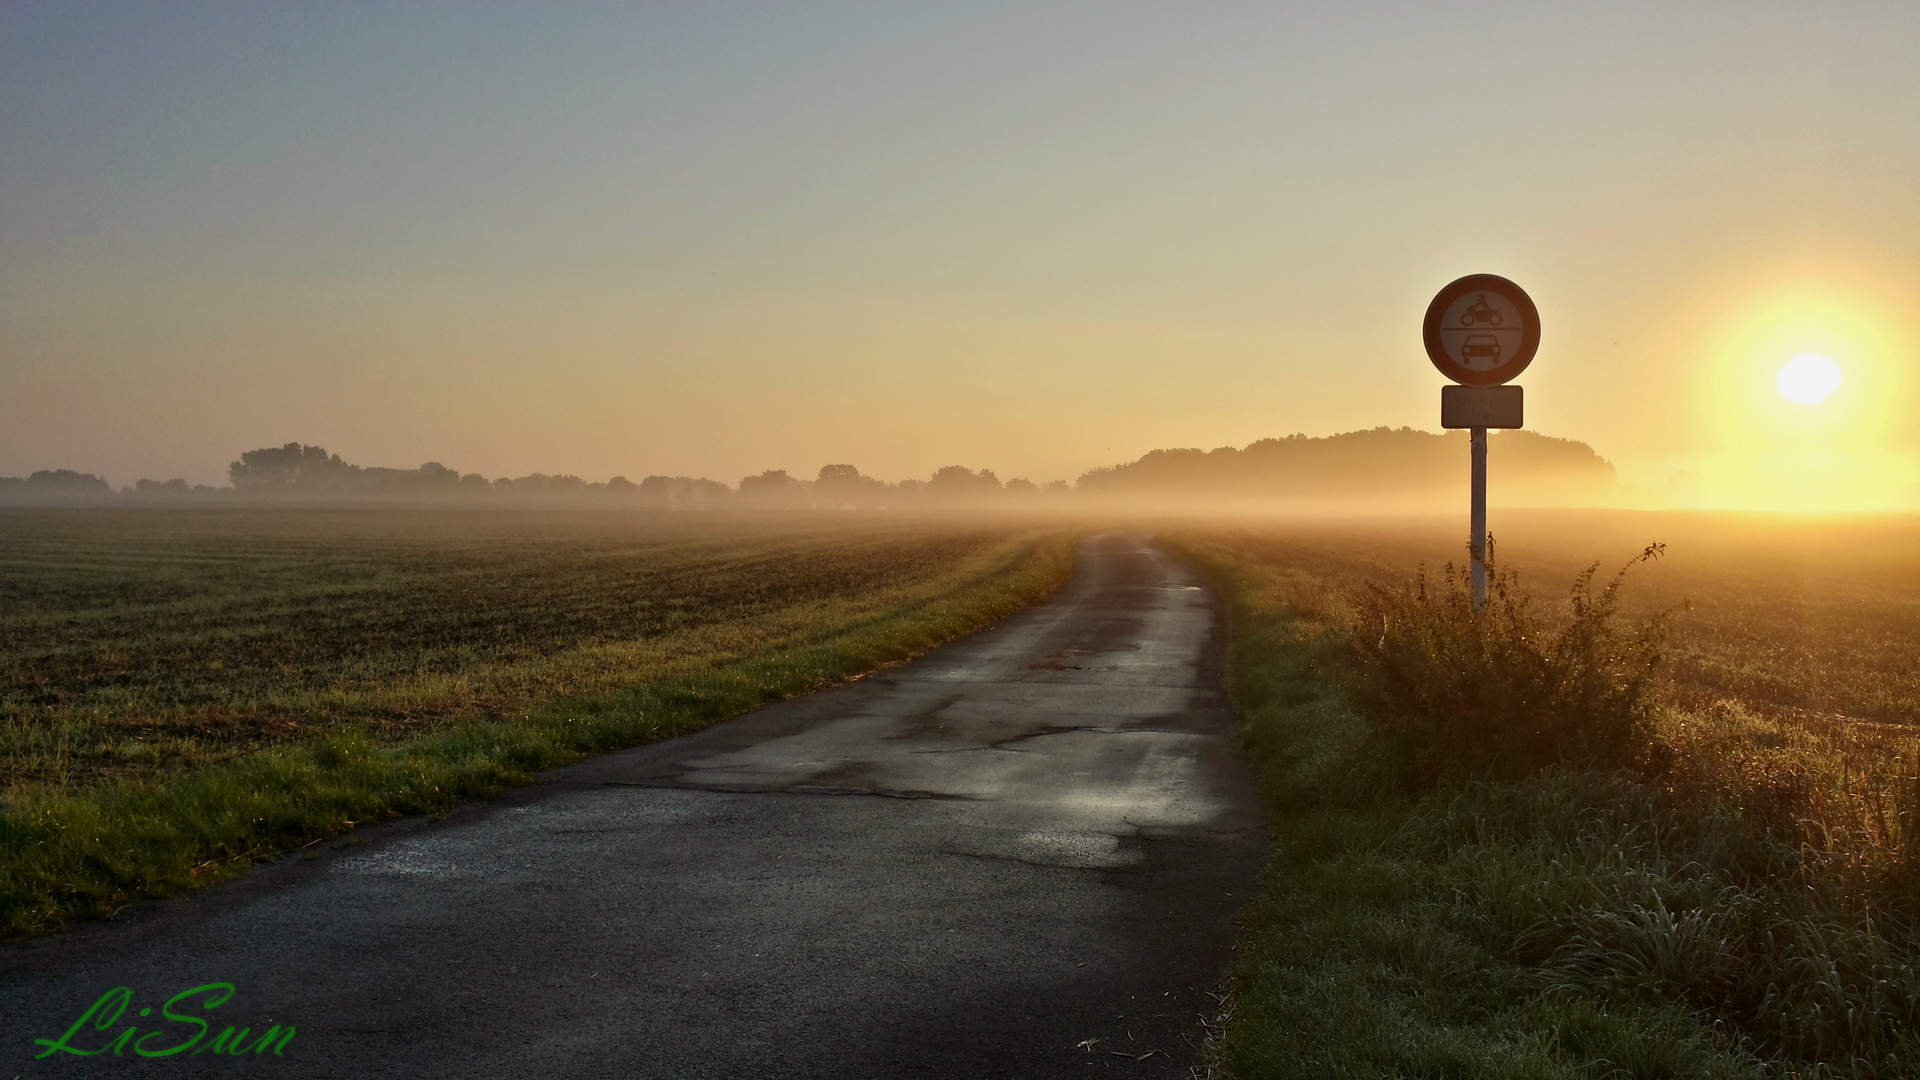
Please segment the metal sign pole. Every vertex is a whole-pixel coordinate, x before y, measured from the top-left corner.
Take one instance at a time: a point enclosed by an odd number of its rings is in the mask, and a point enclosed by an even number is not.
[[[1442,387],[1442,428],[1452,430],[1467,429],[1471,432],[1470,581],[1472,603],[1476,614],[1485,608],[1487,588],[1487,541],[1486,518],[1487,429],[1523,428],[1524,396],[1521,386],[1507,385],[1531,363],[1540,343],[1539,312],[1531,299],[1517,284],[1496,275],[1480,274],[1464,276],[1444,286],[1429,305],[1421,330],[1428,358],[1454,385]]]
[[[1477,426],[1471,428],[1471,449],[1470,568],[1473,603],[1476,611],[1482,610],[1486,602],[1486,530],[1487,428]]]

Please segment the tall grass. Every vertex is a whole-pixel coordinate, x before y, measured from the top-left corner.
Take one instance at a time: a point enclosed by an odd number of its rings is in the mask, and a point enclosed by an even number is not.
[[[1653,661],[1688,628],[1620,618],[1620,576],[1597,588],[1592,571],[1577,578],[1561,616],[1495,603],[1481,616],[1461,607],[1458,582],[1423,596],[1418,580],[1375,589],[1304,566],[1286,542],[1252,532],[1186,535],[1181,544],[1226,590],[1233,608],[1232,687],[1248,718],[1245,738],[1273,804],[1277,855],[1250,916],[1247,948],[1234,976],[1233,1013],[1218,1046],[1222,1072],[1241,1077],[1449,1076],[1578,1077],[1903,1077],[1920,1075],[1920,895],[1913,854],[1920,804],[1913,732],[1843,721],[1791,723],[1727,699],[1705,709],[1662,701]],[[1477,724],[1505,732],[1504,740],[1462,728]],[[1514,670],[1493,668],[1491,658],[1516,655]],[[1412,681],[1418,672],[1442,681],[1440,690]],[[1472,720],[1442,715],[1465,705]],[[1592,729],[1625,733],[1596,741]]]
[[[1560,627],[1549,625],[1498,559],[1492,538],[1487,545],[1488,598],[1483,610],[1475,606],[1465,575],[1449,563],[1436,589],[1422,569],[1414,581],[1393,588],[1369,581],[1355,596],[1347,638],[1356,663],[1350,698],[1372,724],[1382,750],[1403,764],[1409,779],[1429,783],[1442,777],[1514,778],[1550,765],[1618,767],[1644,754],[1651,738],[1655,677],[1667,631],[1664,617],[1627,628],[1618,617],[1620,591],[1631,565],[1659,558],[1664,546],[1655,543],[1596,591],[1596,563],[1575,578]]]

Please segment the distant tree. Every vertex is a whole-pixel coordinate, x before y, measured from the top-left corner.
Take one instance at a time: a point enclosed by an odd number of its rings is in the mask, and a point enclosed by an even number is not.
[[[704,510],[718,509],[728,504],[735,496],[734,490],[722,483],[703,478],[696,478],[688,483],[687,489],[691,504],[687,509]]]
[[[643,509],[667,511],[691,511],[716,509],[726,504],[733,496],[732,488],[712,480],[654,475],[645,478],[638,487],[638,505]]]
[[[929,486],[970,487],[974,477],[972,470],[958,465],[938,468],[929,480]]]
[[[756,497],[764,493],[783,490],[798,482],[783,470],[773,470],[769,469],[758,475],[745,477],[741,480],[738,489],[742,496]]]
[[[783,470],[767,470],[761,474],[743,478],[738,489],[740,500],[763,508],[790,509],[805,507],[806,490],[798,479],[790,476]]]
[[[1080,478],[1077,495],[1170,503],[1228,500],[1243,506],[1313,505],[1322,507],[1428,509],[1453,505],[1467,436],[1458,430],[1440,435],[1411,428],[1378,427],[1323,437],[1297,435],[1256,441],[1239,450],[1229,446],[1208,451],[1192,448],[1155,450],[1127,464],[1091,470]],[[1608,493],[1614,485],[1614,467],[1585,444],[1518,430],[1495,432],[1502,495],[1545,505],[1577,505]]]
[[[608,498],[635,499],[640,506],[703,508],[720,504],[732,495],[731,488],[704,479],[653,477],[638,485],[619,475],[603,483],[591,483],[576,475],[534,473],[519,477],[499,477],[491,480],[478,473],[463,474],[434,460],[413,469],[356,466],[317,446],[290,444],[245,452],[228,470],[237,491],[270,492],[283,497],[311,495],[437,500],[450,496],[466,499],[506,497],[551,502]]]
[[[828,509],[846,509],[858,505],[860,494],[860,482],[862,478],[857,468],[849,464],[828,464],[821,467],[815,482],[813,494],[816,507]]]
[[[1024,498],[1039,496],[1040,488],[1032,482],[1022,478],[1017,478],[1006,481],[1004,492],[1009,496]]]
[[[96,502],[114,497],[113,489],[105,478],[93,474],[64,469],[36,471],[27,477],[0,477],[0,502],[18,505],[53,505]]]
[[[512,491],[516,495],[562,496],[584,494],[588,485],[584,479],[570,474],[554,475],[536,473],[510,480],[504,478],[495,481],[495,488]]]
[[[460,475],[457,471],[446,467],[438,462],[430,461],[421,465],[410,480],[413,486],[452,487],[459,483]]]
[[[348,486],[360,470],[320,447],[290,442],[279,448],[264,448],[243,453],[229,468],[230,480],[236,489],[270,490],[295,488],[313,490],[330,490]]]
[[[1003,487],[997,477],[989,470],[983,469],[976,473],[962,466],[947,466],[936,471],[926,485],[927,496],[945,501],[979,501],[1000,493]]]
[[[885,482],[863,475],[853,465],[835,464],[822,467],[813,488],[813,502],[816,507],[827,509],[849,509],[877,507],[886,504],[890,493],[889,486]]]
[[[653,475],[644,478],[639,487],[640,504],[644,509],[665,511],[673,508],[672,502],[675,479],[661,475]]]
[[[52,489],[74,493],[99,494],[111,494],[111,486],[105,478],[89,473],[81,473],[67,469],[35,471],[26,478],[26,485],[43,489]]]

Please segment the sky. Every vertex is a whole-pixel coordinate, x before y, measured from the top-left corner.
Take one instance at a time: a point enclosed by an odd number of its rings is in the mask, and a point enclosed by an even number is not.
[[[1438,429],[1440,375],[1423,355],[1419,320],[1439,287],[1464,273],[1499,273],[1526,287],[1542,314],[1542,347],[1523,378],[1530,429],[1587,442],[1619,467],[1625,502],[1789,509],[1920,509],[1920,4],[1732,4],[352,4],[43,2],[0,7],[0,476],[51,468],[219,484],[239,451],[297,439],[363,464],[507,474],[739,476],[843,461],[893,481],[956,463],[1046,482],[1165,447],[1208,447],[1385,425]],[[1820,406],[1795,405],[1774,389],[1780,365],[1808,351],[1835,359],[1844,381]]]

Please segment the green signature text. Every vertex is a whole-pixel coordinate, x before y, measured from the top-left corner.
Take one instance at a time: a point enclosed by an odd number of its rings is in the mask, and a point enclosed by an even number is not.
[[[142,1008],[117,1035],[101,1036],[117,1027],[131,1006],[132,993],[129,987],[116,987],[103,994],[57,1039],[35,1039],[33,1044],[42,1048],[36,1059],[59,1055],[94,1056],[109,1053],[122,1057],[129,1051],[140,1057],[167,1057],[182,1054],[229,1056],[272,1054],[279,1057],[295,1034],[296,1028],[274,1024],[255,1035],[250,1027],[226,1027],[209,1040],[213,1026],[205,1016],[231,999],[236,991],[232,983],[208,983],[182,991],[159,1006],[159,1016],[153,1018],[154,1008]]]

